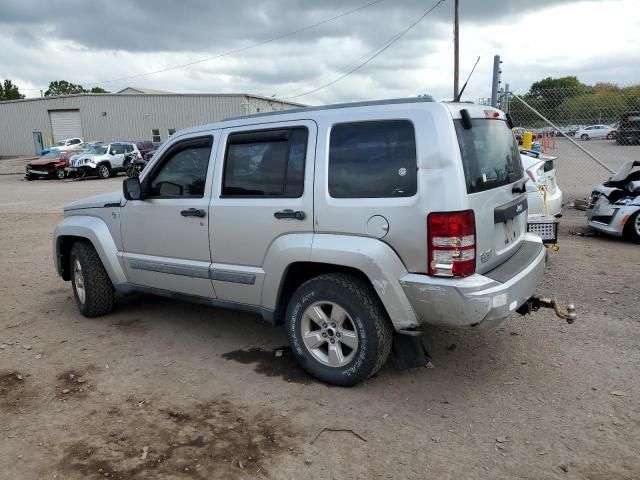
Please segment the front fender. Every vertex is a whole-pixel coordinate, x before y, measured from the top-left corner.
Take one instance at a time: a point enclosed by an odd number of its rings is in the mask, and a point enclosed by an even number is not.
[[[390,246],[379,240],[366,237],[343,235],[315,234],[311,254],[311,261],[316,262],[340,265],[354,268],[361,271],[367,276],[381,300],[396,330],[416,327],[420,324],[415,313],[400,284],[399,279],[408,273],[400,259]]]
[[[60,222],[55,229],[53,237],[54,261],[56,270],[61,277],[63,270],[61,262],[63,256],[61,248],[64,237],[78,237],[89,240],[96,250],[113,284],[119,284],[128,282],[123,268],[118,259],[118,250],[110,232],[105,222],[99,218],[82,215],[75,215],[67,217]]]

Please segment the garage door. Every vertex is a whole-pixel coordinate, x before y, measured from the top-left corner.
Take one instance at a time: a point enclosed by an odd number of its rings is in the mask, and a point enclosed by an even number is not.
[[[50,118],[54,142],[73,137],[82,137],[82,128],[79,110],[61,110],[57,111],[49,111]]]

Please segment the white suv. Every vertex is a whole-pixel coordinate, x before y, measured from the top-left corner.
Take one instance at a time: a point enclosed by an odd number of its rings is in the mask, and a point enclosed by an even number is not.
[[[80,144],[84,143],[83,138],[68,138],[70,139],[61,140],[55,143],[49,150],[56,151],[65,151],[72,150],[78,148]]]
[[[104,179],[125,171],[124,165],[123,165],[125,154],[133,152],[139,157],[142,157],[135,143],[127,142],[115,142],[103,145],[94,145],[85,152],[70,159],[69,166],[65,169],[71,174],[83,178],[86,176],[97,176]]]

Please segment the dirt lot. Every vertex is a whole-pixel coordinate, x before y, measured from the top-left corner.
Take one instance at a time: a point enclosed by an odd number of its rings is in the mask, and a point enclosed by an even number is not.
[[[567,211],[561,225],[561,250],[554,253],[539,292],[578,303],[579,321],[568,326],[545,311],[526,318],[514,315],[496,331],[428,331],[424,341],[433,358],[433,367],[399,372],[388,364],[375,378],[353,389],[332,388],[311,380],[295,366],[287,352],[277,359],[272,351],[286,344],[285,334],[250,315],[141,295],[120,299],[116,313],[93,321],[82,317],[74,305],[70,285],[55,276],[50,239],[64,203],[92,194],[120,188],[122,177],[106,181],[22,182],[18,174],[0,176],[0,294],[0,479],[83,478],[357,479],[384,478],[409,479],[580,479],[603,480],[640,479],[640,338],[639,291],[640,247],[613,239],[568,235],[584,225],[583,212]]]

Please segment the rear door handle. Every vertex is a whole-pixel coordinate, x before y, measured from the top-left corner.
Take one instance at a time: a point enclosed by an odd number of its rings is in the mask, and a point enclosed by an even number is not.
[[[206,213],[204,209],[189,208],[191,209],[183,210],[180,212],[182,216],[187,217],[205,217]]]
[[[286,209],[284,210],[275,212],[273,216],[277,219],[292,219],[303,220],[306,216],[303,211],[294,211],[290,209]]]

